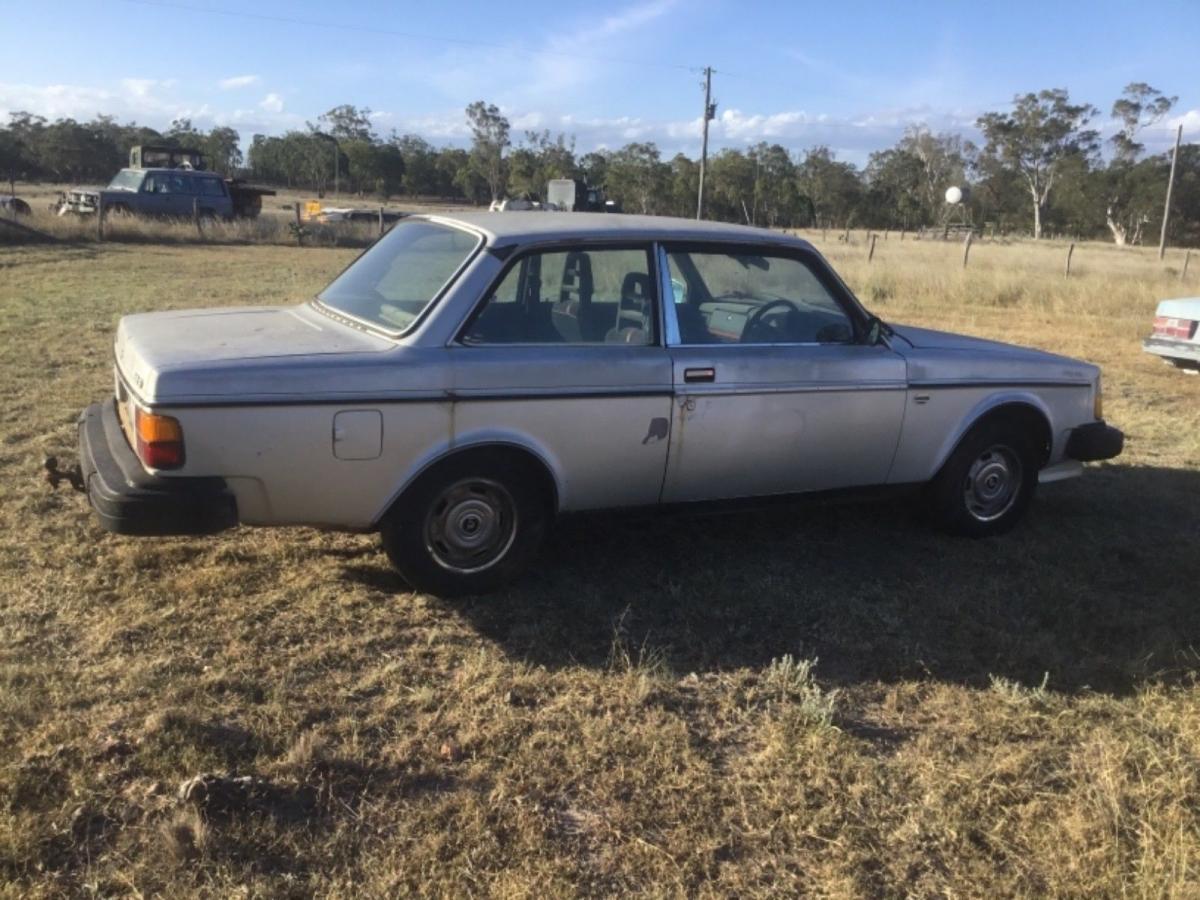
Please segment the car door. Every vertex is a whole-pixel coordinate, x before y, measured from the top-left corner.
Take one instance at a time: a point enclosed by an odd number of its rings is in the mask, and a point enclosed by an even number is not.
[[[903,358],[883,344],[868,345],[859,340],[864,324],[851,297],[814,252],[743,245],[664,245],[660,250],[660,268],[675,401],[664,503],[805,492],[885,483],[897,445],[906,399],[906,367]]]
[[[146,175],[140,188],[137,206],[137,211],[145,215],[158,216],[166,214],[166,206],[168,195],[167,173],[153,172]]]
[[[560,475],[560,508],[572,510],[653,504],[659,501],[668,450],[672,376],[670,359],[660,339],[655,271],[650,245],[576,245],[542,248],[514,257],[450,346],[454,375],[453,440],[456,446],[493,442],[520,444],[539,454]]]
[[[183,171],[174,171],[168,177],[169,192],[167,196],[167,214],[176,217],[190,217],[193,213],[194,183],[191,174]]]

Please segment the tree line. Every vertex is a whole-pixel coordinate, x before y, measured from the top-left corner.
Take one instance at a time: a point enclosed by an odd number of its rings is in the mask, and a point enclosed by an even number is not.
[[[1159,231],[1171,154],[1148,154],[1140,140],[1146,129],[1165,120],[1177,101],[1145,83],[1130,83],[1109,108],[1119,130],[1105,142],[1093,126],[1101,112],[1091,104],[1073,102],[1065,89],[1052,89],[1015,96],[1010,109],[985,113],[977,121],[981,143],[918,125],[909,127],[895,146],[872,152],[863,168],[841,160],[825,145],[798,151],[770,142],[719,151],[706,162],[705,217],[775,227],[859,227],[896,230],[938,226],[946,217],[945,190],[952,185],[965,189],[965,209],[976,225],[1039,237],[1049,232],[1137,245]],[[240,134],[227,126],[201,131],[182,118],[162,132],[102,115],[87,123],[17,112],[0,131],[0,172],[10,181],[42,178],[73,183],[106,179],[127,162],[129,147],[141,143],[163,143],[198,148],[214,171],[324,195],[332,190],[361,196],[438,198],[480,204],[507,196],[541,199],[551,178],[577,178],[602,189],[627,212],[695,216],[700,163],[682,152],[667,159],[652,141],[578,154],[573,136],[528,130],[514,142],[510,123],[497,106],[479,101],[465,109],[472,136],[470,147],[435,146],[417,134],[376,134],[370,110],[347,104],[329,110],[305,127],[277,136],[254,134],[243,158]],[[1184,145],[1179,153],[1170,236],[1175,243],[1200,243],[1200,146]]]

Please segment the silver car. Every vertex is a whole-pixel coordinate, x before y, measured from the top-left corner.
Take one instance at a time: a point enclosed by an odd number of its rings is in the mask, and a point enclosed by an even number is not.
[[[513,578],[532,562],[548,525],[558,513],[887,488],[914,490],[941,528],[974,537],[1003,533],[1023,515],[1038,483],[1078,475],[1083,461],[1114,457],[1124,437],[1102,420],[1100,371],[1089,363],[1004,344],[882,322],[865,309],[809,243],[780,233],[731,225],[643,216],[533,212],[411,217],[397,224],[311,301],[295,307],[231,308],[132,315],[121,320],[116,338],[115,397],[87,408],[79,420],[82,466],[91,502],[102,526],[122,534],[200,534],[243,525],[307,525],[381,533],[386,553],[413,587],[442,595],[485,592]]]

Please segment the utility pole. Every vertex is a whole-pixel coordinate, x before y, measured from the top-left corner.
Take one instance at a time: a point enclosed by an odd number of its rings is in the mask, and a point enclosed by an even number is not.
[[[1158,257],[1160,261],[1164,258],[1165,252],[1170,205],[1182,133],[1182,123],[1178,126],[1172,159],[1166,196],[1161,231]]]
[[[698,197],[696,218],[701,219],[703,214],[704,188],[707,153],[709,122],[715,118],[716,104],[711,101],[711,77],[713,71],[711,67],[705,67],[704,71],[705,79],[705,97],[703,121],[702,153],[700,163]]]

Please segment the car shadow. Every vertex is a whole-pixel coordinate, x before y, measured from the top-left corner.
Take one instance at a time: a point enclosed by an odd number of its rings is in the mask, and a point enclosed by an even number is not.
[[[819,656],[821,676],[834,684],[927,677],[984,685],[994,675],[1071,691],[1128,692],[1149,678],[1171,681],[1191,677],[1200,647],[1200,471],[1119,465],[1096,467],[1081,479],[1043,487],[1026,521],[1004,537],[978,541],[944,536],[926,527],[906,504],[831,506],[804,504],[723,515],[634,514],[565,518],[557,525],[536,569],[515,586],[492,596],[440,602],[513,657],[549,667],[609,665],[615,651],[633,659],[652,652],[680,674],[762,665],[784,654]],[[382,591],[404,590],[398,578],[380,566],[346,568],[346,575]]]

